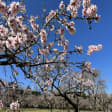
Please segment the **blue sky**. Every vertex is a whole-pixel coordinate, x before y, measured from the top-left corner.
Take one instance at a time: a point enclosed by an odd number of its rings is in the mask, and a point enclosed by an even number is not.
[[[112,2],[111,0],[105,1],[107,0],[91,0],[93,4],[94,2],[98,7],[98,14],[102,15],[101,16],[101,19],[99,23],[95,24],[97,23],[92,24],[92,30],[89,30],[87,25],[86,22],[82,21],[76,21],[76,25],[77,31],[75,35],[70,37],[68,37],[75,41],[73,41],[72,40],[71,45],[78,44],[78,45],[80,44],[85,48],[87,48],[88,45],[95,44],[102,44],[103,46],[103,50],[99,52],[97,52],[90,56],[87,56],[87,59],[92,62],[92,67],[94,67],[97,69],[102,71],[101,78],[106,80],[107,90],[110,93],[112,93],[112,50],[111,52],[112,46],[112,13],[111,15],[112,7]],[[34,15],[41,14],[42,7],[46,8],[48,12],[49,11],[52,9],[56,9],[57,8],[59,3],[60,3],[60,0],[28,0],[26,1],[26,5],[28,8],[28,13]],[[63,0],[67,3],[70,1],[68,0]]]
[[[87,46],[93,44],[102,44],[103,46],[103,50],[95,53],[93,55],[89,56],[87,56],[87,59],[92,62],[92,67],[94,67],[97,69],[102,71],[102,73],[101,78],[106,80],[107,90],[110,93],[112,93],[112,50],[111,52],[112,46],[112,13],[111,15],[112,7],[112,2],[111,0],[105,1],[107,0],[91,0],[93,4],[94,3],[97,4],[98,8],[98,14],[102,15],[101,16],[101,19],[99,23],[95,24],[97,23],[92,24],[92,30],[89,30],[87,25],[86,22],[77,20],[76,23],[77,32],[76,33],[74,36],[67,35],[71,40],[72,38],[71,45],[71,46],[75,44],[79,45],[80,44],[85,48],[87,49]],[[47,9],[47,11],[50,11],[51,9],[55,9],[57,8],[59,3],[60,3],[60,0],[25,0],[25,2],[28,14],[30,14],[34,16],[40,15],[43,7]],[[70,1],[68,0],[63,0],[67,3]]]

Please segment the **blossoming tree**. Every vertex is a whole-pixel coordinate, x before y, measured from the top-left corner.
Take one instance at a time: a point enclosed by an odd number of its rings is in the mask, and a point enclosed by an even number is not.
[[[66,94],[67,88],[62,92],[60,88],[61,84],[65,81],[64,78],[68,79],[73,81],[70,88],[74,88],[81,83],[82,89],[92,85],[94,85],[93,81],[89,79],[84,79],[84,74],[91,74],[92,76],[96,76],[95,68],[91,68],[91,63],[86,61],[80,62],[74,62],[74,60],[70,63],[69,57],[77,53],[80,54],[86,53],[85,52],[82,47],[83,46],[78,46],[74,45],[71,51],[68,49],[69,43],[68,38],[67,40],[65,34],[66,29],[72,36],[76,33],[75,20],[86,20],[90,27],[92,22],[96,21],[97,23],[101,17],[97,13],[97,6],[93,4],[92,5],[90,0],[70,0],[69,4],[65,4],[62,0],[59,5],[59,9],[51,10],[46,17],[45,13],[47,13],[43,9],[44,16],[40,16],[34,17],[35,16],[27,17],[26,14],[26,10],[23,1],[19,2],[15,2],[7,3],[4,1],[0,0],[0,16],[1,20],[0,29],[0,66],[9,66],[13,72],[14,76],[19,75],[19,68],[24,73],[25,77],[35,81],[35,83],[39,86],[41,91],[50,91],[57,90],[59,94],[63,97],[73,106],[75,111],[78,112],[77,106],[74,104]],[[94,52],[102,49],[102,45],[101,44],[97,45],[91,45],[88,47],[87,54],[90,55]],[[83,10],[82,11],[82,16],[79,17],[78,14],[79,9]],[[49,38],[49,33],[55,36],[51,39]],[[74,71],[74,67],[81,70],[78,72]],[[65,84],[69,84],[67,80]],[[69,93],[74,89],[70,89]],[[37,22],[42,19],[42,22]]]
[[[15,111],[19,112],[20,107],[20,103],[19,105],[18,101],[14,102],[10,104],[10,109],[14,111],[12,112],[16,112]]]

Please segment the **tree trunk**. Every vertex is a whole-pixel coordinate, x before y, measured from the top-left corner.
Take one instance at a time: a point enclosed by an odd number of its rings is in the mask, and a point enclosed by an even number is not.
[[[74,112],[79,112],[78,107],[78,105],[74,107]]]
[[[52,112],[52,107],[53,109],[52,104],[52,102],[50,106],[52,106],[50,108],[51,112]]]
[[[66,94],[63,96],[66,101],[73,107],[74,111],[75,112],[79,112],[78,107],[77,103],[76,105]]]
[[[66,101],[73,107],[74,111],[75,112],[79,112],[78,107],[78,105],[73,102],[66,94],[67,93],[62,93],[60,89],[53,84],[53,85],[58,91],[59,95],[65,99],[65,101]]]

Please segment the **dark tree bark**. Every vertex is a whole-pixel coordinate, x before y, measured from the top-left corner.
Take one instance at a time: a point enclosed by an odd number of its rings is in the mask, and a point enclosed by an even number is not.
[[[73,107],[74,111],[74,112],[78,112],[78,105],[73,102],[66,94],[67,93],[62,93],[60,89],[53,84],[53,88],[54,86],[57,90],[60,96],[64,98],[65,100],[66,101]]]

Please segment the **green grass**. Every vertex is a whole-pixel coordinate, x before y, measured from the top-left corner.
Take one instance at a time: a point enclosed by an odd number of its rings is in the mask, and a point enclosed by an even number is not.
[[[19,112],[51,112],[50,110],[46,109],[36,109],[29,108],[25,109],[21,109],[21,111]],[[64,110],[54,109],[53,110],[52,112],[63,112],[67,112],[67,110],[62,111]],[[5,112],[6,109],[2,109],[4,110],[0,110],[0,112]],[[93,111],[79,111],[82,112],[95,112]],[[73,112],[73,110],[70,110],[70,112]],[[98,111],[96,112],[100,112],[102,111]]]

